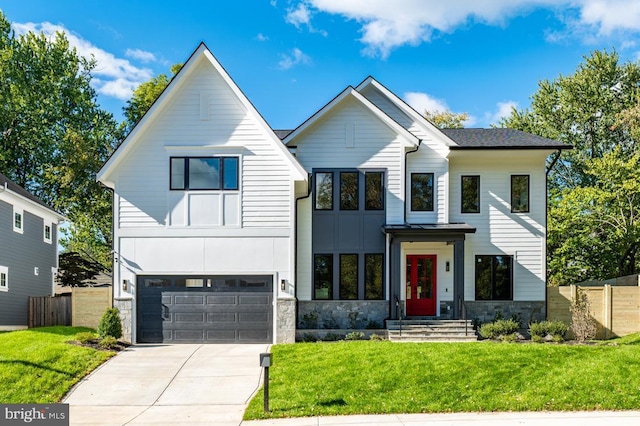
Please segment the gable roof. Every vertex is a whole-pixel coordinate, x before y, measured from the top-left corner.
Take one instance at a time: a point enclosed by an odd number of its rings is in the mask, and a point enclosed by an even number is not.
[[[283,141],[286,146],[289,143],[300,134],[327,115],[334,108],[348,98],[353,98],[381,120],[387,126],[397,133],[402,135],[410,141],[415,146],[419,145],[420,139],[406,129],[394,120],[378,107],[366,98],[351,86],[349,86],[322,108],[304,122],[294,130],[285,135],[285,131],[279,131],[283,137]]]
[[[12,192],[22,198],[43,208],[48,210],[60,220],[66,220],[65,217],[60,214],[56,211],[50,206],[34,195],[22,187],[11,180],[6,176],[0,172],[0,193],[4,190],[8,190]]]
[[[248,114],[262,127],[275,146],[290,164],[293,172],[294,180],[304,181],[308,178],[305,170],[282,143],[262,116],[248,99],[213,55],[206,45],[202,42],[190,56],[179,72],[175,75],[161,94],[124,140],[113,153],[97,174],[97,180],[108,186],[113,188],[112,175],[117,166],[132,148],[143,132],[149,127],[154,118],[159,112],[178,92],[180,87],[187,81],[189,76],[201,61],[208,61],[225,82],[246,109]]]
[[[371,76],[369,76],[355,88],[359,93],[368,87],[373,87],[390,101],[398,108],[410,118],[421,125],[427,130],[442,135],[442,138],[447,146],[455,146],[456,142],[452,140],[437,127],[395,94]]]
[[[453,129],[443,129],[442,132],[457,143],[457,146],[452,146],[451,150],[472,149],[571,149],[572,145],[562,144],[561,142],[509,128],[455,128]]]

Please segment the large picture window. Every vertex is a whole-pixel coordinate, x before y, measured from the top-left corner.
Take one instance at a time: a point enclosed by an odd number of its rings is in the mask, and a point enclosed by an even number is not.
[[[411,211],[434,211],[434,173],[411,173]]]
[[[358,299],[358,254],[340,254],[340,286],[339,295],[341,300],[353,300]]]
[[[365,172],[365,210],[384,210],[384,172]]]
[[[237,157],[172,157],[170,160],[170,190],[238,190],[239,186],[239,161]]]
[[[461,213],[480,213],[480,176],[461,176]]]
[[[529,175],[511,175],[511,211],[516,213],[530,212],[529,183]]]
[[[475,258],[475,290],[476,300],[513,300],[513,257],[506,255],[477,255]]]
[[[379,300],[383,299],[384,268],[384,254],[365,254],[365,299],[370,300]]]
[[[315,175],[315,210],[333,210],[333,172],[317,172]]]
[[[359,172],[340,172],[340,210],[359,210]]]
[[[314,299],[319,300],[329,300],[333,298],[333,254],[316,254],[314,257]]]

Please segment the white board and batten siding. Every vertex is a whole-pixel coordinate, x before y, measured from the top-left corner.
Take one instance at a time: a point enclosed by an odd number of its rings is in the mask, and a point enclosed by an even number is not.
[[[545,159],[548,152],[536,151],[518,152],[517,157],[511,152],[494,150],[482,152],[476,150],[464,152],[456,151],[450,161],[451,222],[464,222],[477,228],[476,234],[467,234],[465,246],[465,300],[475,300],[475,255],[513,255],[513,300],[518,301],[545,301],[545,261],[546,253],[545,242],[546,186]],[[530,175],[530,213],[511,213],[511,175]],[[461,213],[461,175],[480,175],[480,213]]]
[[[311,174],[313,169],[332,168],[350,168],[380,170],[385,171],[386,206],[386,223],[403,223],[404,194],[405,190],[404,181],[403,157],[407,141],[386,125],[367,108],[355,99],[347,98],[334,108],[331,112],[307,129],[295,139],[296,156],[304,168]],[[298,201],[297,246],[298,289],[296,294],[300,300],[312,300],[312,247],[311,236],[313,199],[309,198]]]

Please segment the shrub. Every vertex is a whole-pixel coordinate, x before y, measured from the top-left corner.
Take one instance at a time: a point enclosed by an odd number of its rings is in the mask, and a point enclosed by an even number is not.
[[[519,329],[519,324],[515,321],[511,319],[507,320],[503,319],[498,319],[498,320],[482,325],[479,332],[482,337],[488,339],[503,339],[503,337],[508,335],[515,334]],[[512,337],[515,339],[515,336]]]
[[[75,338],[79,343],[84,344],[88,343],[96,339],[97,339],[97,335],[95,333],[91,332],[83,332],[75,334]]]
[[[355,332],[350,332],[346,334],[345,339],[346,340],[363,340],[365,335],[363,332],[357,331],[353,331]]]
[[[529,326],[529,332],[533,340],[535,336],[541,340],[548,334],[548,330],[546,325],[547,321],[542,321],[544,322],[539,322],[531,323]]]
[[[543,337],[542,337],[538,335],[531,335],[531,338],[532,342],[537,343],[542,343],[544,342]]]
[[[122,335],[122,327],[118,308],[114,307],[106,310],[101,319],[99,323],[97,331],[100,338],[103,339],[110,336],[118,340]]]
[[[374,333],[372,333],[369,338],[372,341],[381,341],[386,340],[384,337],[378,334]]]
[[[563,342],[568,328],[563,322],[555,320],[557,321],[544,321],[536,323],[531,323],[529,327],[529,332],[534,342],[540,342],[548,336],[551,336],[551,340],[555,342]]]
[[[568,326],[561,321],[555,320],[557,321],[547,321],[548,325],[548,333],[553,337],[554,341],[563,341],[566,334],[568,330]]]
[[[596,326],[595,321],[591,315],[590,310],[590,303],[586,293],[583,289],[579,288],[577,290],[576,298],[571,301],[570,310],[572,318],[571,325],[571,329],[575,338],[579,342],[584,343],[585,341],[594,339],[596,334]]]
[[[117,341],[115,337],[111,336],[107,336],[103,338],[102,338],[98,344],[99,344],[100,348],[105,349],[111,349],[117,346]]]

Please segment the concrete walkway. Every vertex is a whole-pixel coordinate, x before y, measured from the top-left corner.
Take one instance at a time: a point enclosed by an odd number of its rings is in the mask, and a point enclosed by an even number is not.
[[[183,344],[179,345],[139,345],[130,347],[105,363],[82,381],[62,401],[70,405],[70,425],[140,425],[144,424],[169,425],[240,425],[248,401],[261,385],[260,379],[262,370],[259,366],[259,353],[268,351],[269,345],[216,345]]]

